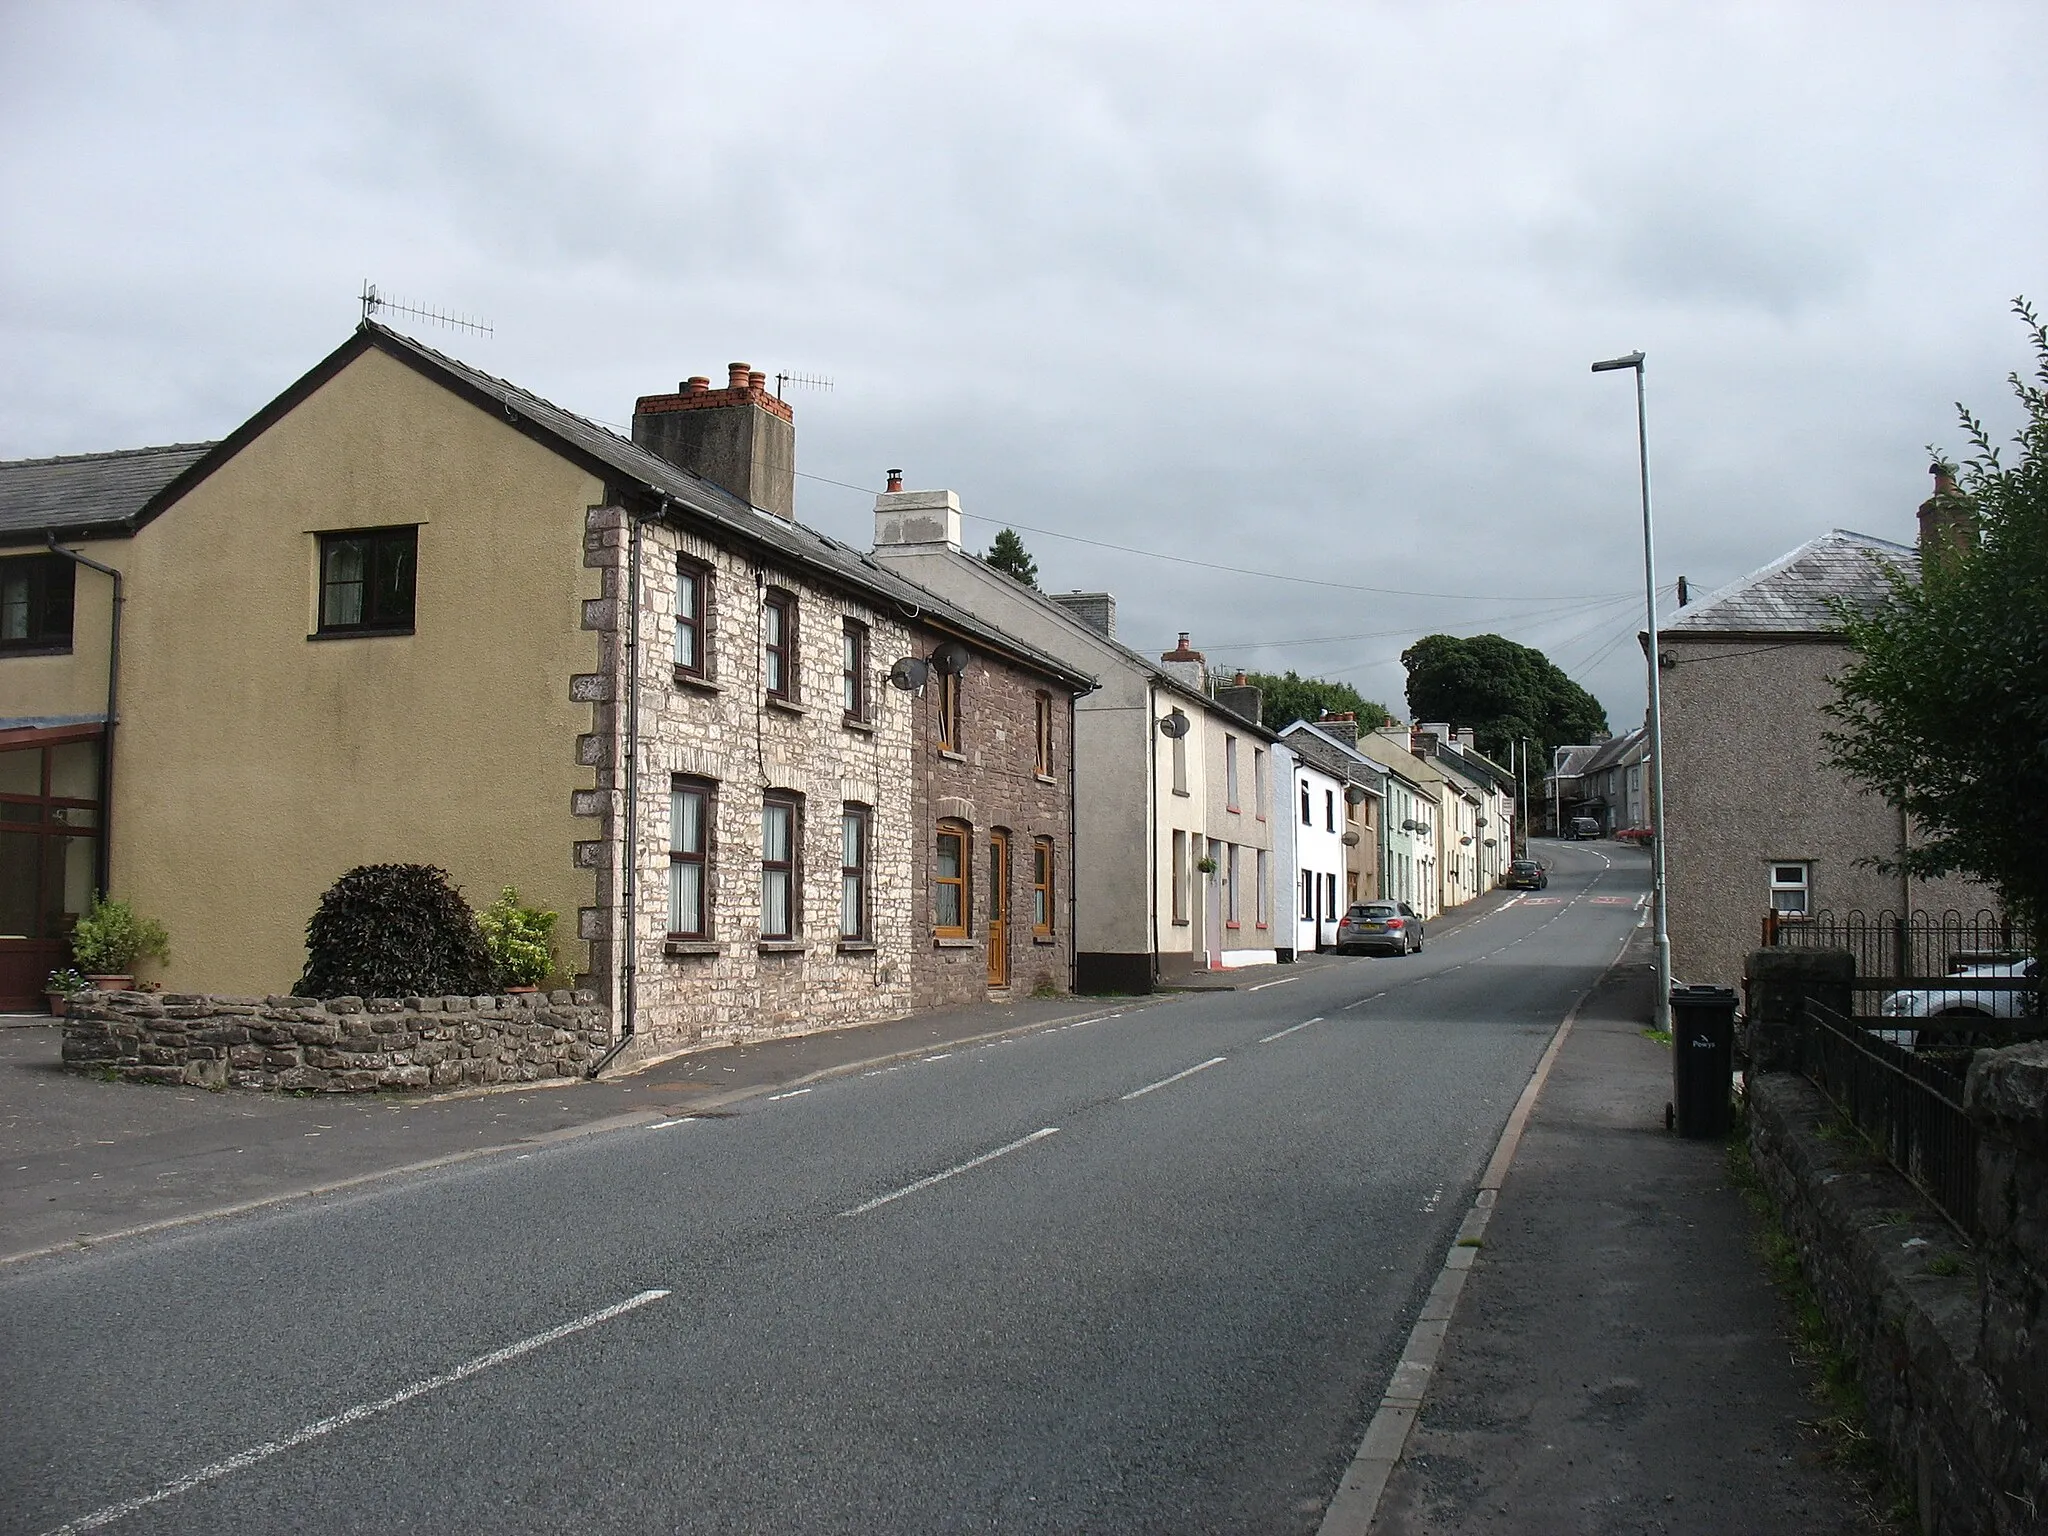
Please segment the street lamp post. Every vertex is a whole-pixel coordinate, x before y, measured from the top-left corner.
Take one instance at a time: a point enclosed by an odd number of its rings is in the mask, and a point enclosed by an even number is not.
[[[1665,837],[1662,821],[1664,802],[1659,650],[1652,513],[1647,454],[1646,414],[1644,396],[1644,354],[1639,351],[1590,365],[1593,372],[1628,370],[1634,372],[1636,388],[1645,580],[1649,728],[1653,800],[1652,828],[1653,896],[1656,954],[1655,1020],[1657,1028],[1668,1033],[1671,1026],[1669,999],[1672,981],[1667,916]]]

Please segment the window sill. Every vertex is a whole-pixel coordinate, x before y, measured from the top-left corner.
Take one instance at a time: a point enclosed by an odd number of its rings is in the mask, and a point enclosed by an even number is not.
[[[1234,815],[1241,814],[1241,810],[1239,806],[1235,804],[1227,804],[1225,808],[1226,812]]]
[[[769,693],[765,698],[766,706],[771,709],[797,716],[808,715],[807,707],[793,700]]]
[[[757,944],[758,952],[762,954],[795,955],[804,953],[807,946],[803,940],[760,940]]]
[[[63,644],[31,645],[19,644],[0,646],[0,660],[11,657],[67,655],[72,654],[73,646],[67,643]]]
[[[1171,792],[1174,796],[1185,799],[1191,798],[1191,792],[1182,788],[1174,788]]]
[[[979,941],[972,937],[935,937],[933,941],[934,947],[940,949],[970,949],[978,947]]]
[[[1033,935],[1032,942],[1035,946],[1046,947],[1054,946],[1059,942],[1055,936],[1045,936]]]
[[[1269,930],[1269,924],[1261,922],[1255,925],[1257,930],[1263,932]]]
[[[871,721],[851,716],[844,716],[841,721],[843,729],[864,735],[873,736],[877,730],[876,724]]]
[[[1054,776],[1041,772],[1034,774],[1037,782],[1047,785],[1055,785],[1057,781]]]
[[[1226,931],[1240,931],[1242,926],[1240,921],[1227,921],[1225,924]]]
[[[841,954],[857,955],[862,954],[872,954],[878,952],[878,946],[874,941],[843,939],[837,943],[837,952]]]
[[[677,669],[672,674],[674,686],[712,694],[718,694],[724,691],[722,686],[703,674]]]
[[[308,642],[319,642],[411,636],[415,634],[414,626],[350,629],[317,631],[306,636]]]
[[[663,952],[664,957],[681,957],[725,954],[726,946],[722,941],[672,938],[664,941]]]
[[[954,749],[943,747],[938,748],[938,755],[943,759],[956,762],[965,763],[967,759],[964,753]]]
[[[1184,917],[1176,917],[1171,920],[1171,926],[1178,928],[1188,928],[1191,924],[1191,920]]]

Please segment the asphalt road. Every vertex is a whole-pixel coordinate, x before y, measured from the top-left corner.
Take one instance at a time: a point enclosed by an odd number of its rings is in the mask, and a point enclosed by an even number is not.
[[[7,1410],[0,1424],[0,1532],[548,1531],[1315,1530],[1508,1113],[1560,1018],[1621,948],[1647,880],[1640,854],[1564,845],[1548,889],[1433,939],[1421,954],[1303,970],[1258,990],[1217,993],[919,1059],[743,1107],[496,1157],[19,1267],[0,1275],[0,1342]]]

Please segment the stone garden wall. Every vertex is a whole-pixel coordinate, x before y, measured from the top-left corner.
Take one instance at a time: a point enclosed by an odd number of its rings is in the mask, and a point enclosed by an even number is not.
[[[611,1040],[609,1011],[592,991],[393,999],[208,996],[94,991],[69,1000],[64,1027],[63,1062],[72,1070],[107,1071],[133,1081],[328,1093],[440,1088],[580,1076]]]

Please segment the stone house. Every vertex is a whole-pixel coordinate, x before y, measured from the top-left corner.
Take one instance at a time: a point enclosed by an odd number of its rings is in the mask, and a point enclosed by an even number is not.
[[[1916,548],[1839,528],[1819,537],[1675,614],[1658,632],[1663,711],[1667,916],[1674,974],[1689,982],[1737,986],[1769,912],[1793,920],[1818,913],[1956,911],[1968,916],[1998,907],[1995,892],[1968,880],[1913,881],[1869,867],[1914,836],[1902,812],[1832,767],[1823,740],[1834,677],[1851,661],[1831,604],[1878,602],[1888,589],[1888,572],[1918,573]],[[1953,488],[1937,482],[1937,494],[1920,508],[1921,546],[1941,536]]]
[[[1610,836],[1617,832],[1651,826],[1646,779],[1649,761],[1647,728],[1635,727],[1603,742],[1577,766],[1567,816],[1587,816],[1599,823],[1602,835]]]
[[[1077,671],[1100,679],[1098,688],[1078,699],[1074,718],[1076,978],[1083,991],[1144,992],[1193,971],[1275,962],[1291,932],[1278,902],[1287,887],[1277,865],[1284,841],[1275,825],[1280,785],[1272,733],[1259,724],[1257,690],[1213,689],[1204,658],[1182,641],[1155,661],[1117,641],[1114,598],[1105,592],[1047,595],[1019,583],[962,548],[960,502],[951,491],[889,491],[876,499],[875,562],[930,588]]]
[[[172,470],[142,498],[16,496],[14,466],[0,466],[0,538],[19,548],[59,535],[122,581],[119,695],[109,703],[112,580],[81,567],[65,642],[0,657],[0,732],[50,730],[52,720],[113,734],[111,792],[94,804],[109,889],[170,926],[174,991],[287,992],[303,961],[303,927],[325,886],[354,864],[391,861],[440,863],[477,902],[508,884],[562,916],[556,951],[561,974],[594,991],[640,1059],[697,1044],[854,1024],[962,996],[965,971],[981,966],[982,986],[1067,984],[1070,800],[1050,792],[1069,781],[1072,698],[1089,678],[793,520],[794,419],[750,369],[641,400],[628,439],[371,322],[233,433]],[[1017,846],[1049,845],[1041,929],[1028,857],[970,898],[946,860],[989,873],[979,847],[999,829]],[[942,698],[958,751],[942,784],[929,760]],[[902,657],[929,674],[921,690],[885,680]]]

